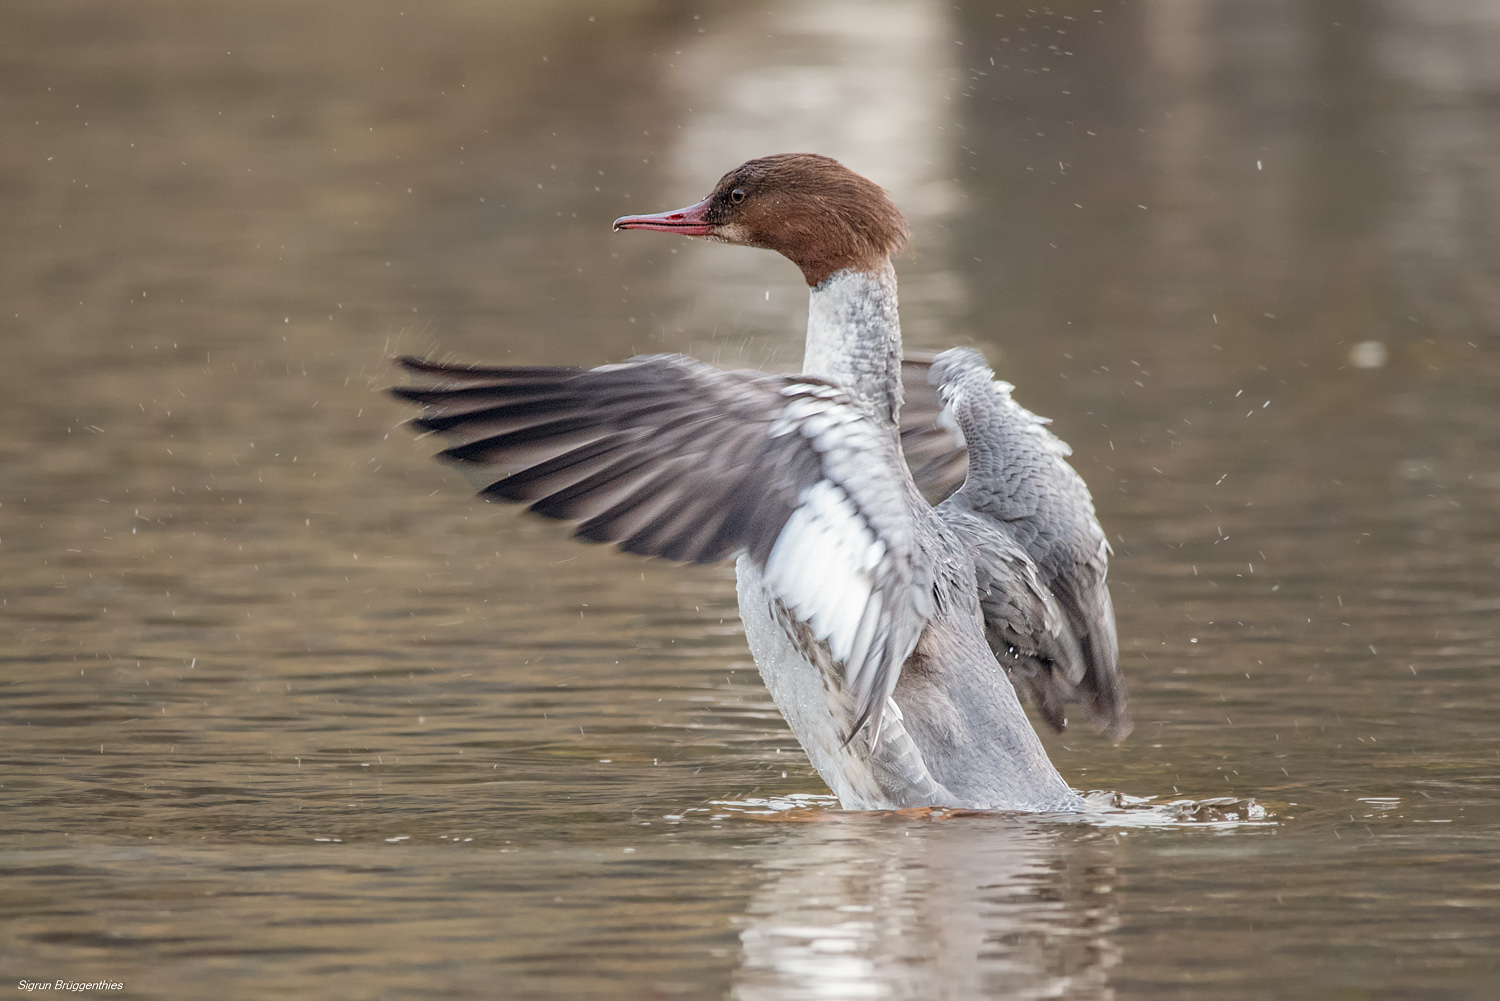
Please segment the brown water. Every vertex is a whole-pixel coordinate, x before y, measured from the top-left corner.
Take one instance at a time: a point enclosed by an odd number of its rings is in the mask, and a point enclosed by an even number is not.
[[[9,2],[0,25],[0,339],[0,660],[0,973],[13,981],[116,980],[124,997],[367,998],[1489,998],[1500,972],[1500,123],[1500,17],[1478,0],[949,4],[926,0],[849,3],[105,3]],[[1272,826],[1098,827],[1005,816],[927,820],[809,810],[780,823],[716,802],[825,793],[761,687],[743,644],[727,568],[675,568],[569,542],[565,529],[479,503],[400,426],[388,354],[430,350],[467,359],[594,364],[659,349],[785,370],[799,355],[805,296],[793,267],[767,254],[608,230],[614,215],[683,205],[744,157],[798,147],[831,153],[887,185],[913,218],[913,248],[899,261],[909,341],[923,348],[975,342],[1073,447],[1117,550],[1112,578],[1137,730],[1122,746],[1074,730],[1047,746],[1074,785],[1166,799],[1252,796],[1276,814]]]

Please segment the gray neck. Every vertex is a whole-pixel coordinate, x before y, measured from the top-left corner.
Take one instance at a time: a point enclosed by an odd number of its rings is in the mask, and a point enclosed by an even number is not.
[[[830,379],[869,403],[880,417],[896,425],[901,401],[901,346],[896,274],[888,260],[876,271],[840,270],[811,289],[803,373]]]

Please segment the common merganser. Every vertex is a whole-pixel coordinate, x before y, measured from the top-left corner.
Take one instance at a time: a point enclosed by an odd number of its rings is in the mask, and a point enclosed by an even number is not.
[[[848,810],[935,807],[1045,811],[1078,809],[1083,803],[1049,761],[1016,693],[1031,699],[1048,725],[1062,729],[1066,702],[1080,703],[1088,722],[1120,739],[1130,728],[1106,575],[1109,550],[1085,484],[1065,460],[1070,450],[1012,398],[975,350],[960,348],[905,365],[909,392],[938,396],[924,408],[930,422],[905,428],[908,445],[925,445],[924,485],[968,460],[962,487],[935,506],[924,497],[902,451],[903,361],[892,256],[907,240],[906,221],[881,188],[831,159],[807,153],[753,159],[724,175],[707,198],[681,210],[616,219],[614,229],[646,229],[776,250],[798,266],[811,290],[803,374],[790,376],[718,369],[682,355],[647,355],[600,367],[466,367],[402,358],[414,382],[392,392],[425,408],[413,427],[444,436],[443,458],[460,466],[487,499],[521,502],[540,515],[577,522],[576,537],[674,561],[708,563],[735,557],[739,606],[749,646],[766,685],[818,772]]]

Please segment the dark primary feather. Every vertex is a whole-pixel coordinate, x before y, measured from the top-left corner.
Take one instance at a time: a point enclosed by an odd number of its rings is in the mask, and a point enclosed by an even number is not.
[[[578,522],[581,539],[617,543],[627,551],[687,562],[712,563],[746,549],[763,562],[803,491],[822,475],[817,451],[796,439],[771,439],[767,430],[786,402],[779,394],[787,380],[753,373],[722,373],[686,359],[659,357],[589,371],[570,368],[458,368],[403,358],[402,365],[425,381],[392,392],[425,408],[414,428],[441,434],[449,445],[439,456],[459,466],[488,499],[521,502],[544,516]]]
[[[797,619],[811,623],[839,657],[854,709],[853,731],[868,719],[874,740],[886,698],[932,610],[930,574],[923,567],[895,436],[872,419],[866,408],[823,379],[722,371],[683,356],[644,356],[597,368],[467,368],[402,358],[414,384],[392,392],[425,408],[412,427],[442,435],[448,446],[439,456],[457,465],[487,499],[524,503],[541,515],[575,522],[580,539],[615,543],[629,552],[708,564],[746,552],[766,577],[767,586]],[[772,556],[784,535],[792,545],[825,555],[803,561],[801,551]],[[849,593],[869,599],[850,606]],[[821,587],[823,581],[854,587]]]
[[[1019,688],[1036,703],[1049,723],[1061,729],[1063,703],[1080,703],[1090,724],[1120,739],[1131,731],[1124,680],[1120,672],[1113,611],[1106,581],[1109,549],[1085,483],[1065,460],[1069,449],[1046,430],[1044,421],[1010,400],[1010,385],[996,381],[977,351],[956,348],[935,358],[929,375],[956,418],[968,447],[968,472],[962,487],[938,507],[939,514],[975,553],[987,631],[996,656],[1010,668]],[[1039,633],[1006,602],[997,603],[985,593],[1015,589],[1016,570],[1004,551],[1008,545],[1021,550],[1035,563],[1037,580],[1050,596],[1049,625]]]

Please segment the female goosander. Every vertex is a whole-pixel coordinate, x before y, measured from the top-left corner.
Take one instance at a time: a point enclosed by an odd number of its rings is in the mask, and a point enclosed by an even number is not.
[[[938,426],[907,427],[908,442],[926,442],[930,472],[968,463],[962,487],[934,507],[925,499],[905,460],[902,441],[903,362],[892,256],[907,239],[906,222],[881,188],[825,156],[788,154],[752,160],[726,174],[706,199],[680,210],[618,219],[614,228],[656,230],[775,250],[798,265],[812,291],[802,375],[723,371],[681,355],[642,356],[588,370],[568,367],[468,368],[403,358],[415,381],[393,392],[426,408],[412,426],[444,436],[443,458],[460,466],[487,499],[522,502],[541,515],[578,522],[577,537],[675,561],[708,563],[735,557],[739,606],[750,648],[765,683],[813,764],[846,809],[941,807],[1043,811],[1077,809],[1082,802],[1049,761],[1016,693],[1032,700],[1050,726],[1064,727],[1063,704],[1078,702],[1091,725],[1122,738],[1130,728],[1106,575],[1109,550],[1086,487],[1041,419],[1020,407],[973,349],[956,349],[906,366],[908,378],[923,372],[939,399],[926,409],[962,434],[949,448],[933,447]]]

